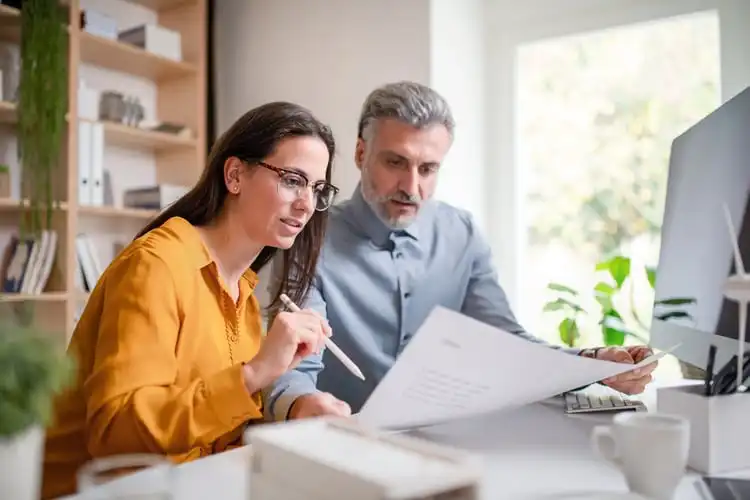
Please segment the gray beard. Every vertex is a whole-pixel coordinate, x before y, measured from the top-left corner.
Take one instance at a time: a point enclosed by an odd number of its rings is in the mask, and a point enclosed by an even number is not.
[[[365,180],[362,184],[361,190],[363,197],[366,202],[381,221],[391,230],[402,230],[408,228],[414,221],[419,213],[412,217],[395,219],[388,217],[387,211],[384,205],[391,197],[386,197],[382,200],[374,199],[369,188],[365,186]]]

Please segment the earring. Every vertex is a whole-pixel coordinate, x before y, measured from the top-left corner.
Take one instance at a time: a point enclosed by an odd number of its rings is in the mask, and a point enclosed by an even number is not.
[[[236,194],[239,192],[239,187],[237,186],[233,186],[232,191],[235,195]]]

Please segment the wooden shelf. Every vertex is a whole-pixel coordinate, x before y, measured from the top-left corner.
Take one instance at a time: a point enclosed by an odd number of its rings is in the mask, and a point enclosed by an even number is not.
[[[90,206],[80,205],[77,210],[83,215],[102,217],[123,218],[146,219],[151,219],[160,213],[155,210],[140,209],[132,208],[108,206]]]
[[[5,293],[0,293],[0,302],[24,302],[28,301],[41,302],[62,302],[68,300],[68,294],[65,292],[45,292],[40,294]]]
[[[6,42],[19,43],[21,38],[20,11],[12,7],[6,5],[0,4],[0,40]]]
[[[107,206],[93,206],[79,205],[77,209],[79,213],[91,216],[123,218],[133,218],[150,219],[158,215],[159,211],[153,210],[130,208]],[[0,212],[20,211],[25,209],[26,203],[20,203],[18,199],[0,198]],[[60,201],[58,210],[68,210],[68,204]]]
[[[80,54],[82,62],[99,66],[105,68],[151,79],[156,81],[196,75],[197,70],[194,65],[184,62],[177,62],[149,52],[134,46],[90,34],[86,32],[80,32]]]
[[[169,133],[145,130],[112,122],[104,122],[105,140],[108,144],[131,147],[159,150],[182,148],[196,148],[196,141],[192,139],[185,139]]]
[[[110,145],[153,150],[157,151],[175,149],[194,149],[197,145],[196,140],[183,138],[169,133],[145,130],[112,122],[103,122],[105,132],[105,142]],[[0,124],[17,124],[17,113],[15,103],[0,101]]]
[[[105,148],[104,168],[114,174],[118,168],[128,169],[130,158],[153,157],[154,178],[160,183],[191,184],[201,177],[206,156],[206,94],[207,0],[122,0],[132,4],[131,9],[141,8],[153,10],[160,25],[180,33],[182,50],[188,60],[179,62],[149,52],[137,47],[82,31],[79,26],[82,1],[59,0],[66,8],[67,92],[69,105],[75,104],[80,78],[88,75],[81,67],[85,64],[99,67],[93,87],[97,90],[111,89],[129,93],[127,75],[151,81],[142,83],[154,88],[153,117],[158,120],[183,124],[193,131],[189,138],[102,121],[105,144],[112,147]],[[65,131],[63,135],[65,159],[59,171],[60,191],[54,194],[66,202],[55,202],[54,224],[59,233],[54,275],[49,292],[38,294],[0,293],[0,302],[36,305],[35,322],[50,323],[51,329],[59,329],[63,324],[67,334],[71,334],[82,303],[89,295],[79,290],[76,282],[80,269],[77,257],[76,238],[79,233],[106,231],[106,239],[114,243],[130,240],[134,226],[143,225],[159,215],[160,211],[110,206],[82,206],[78,200],[79,151],[77,123],[80,119],[73,105],[67,110]],[[5,233],[17,232],[20,221],[28,211],[28,201],[5,198],[0,200],[0,228]],[[0,41],[17,44],[21,41],[22,16],[19,10],[0,3]],[[17,103],[0,101],[0,125],[9,135],[19,116]],[[139,97],[140,88],[132,91]]]
[[[24,210],[28,205],[28,203],[24,201],[23,204],[20,200],[9,198],[0,198],[0,212],[5,211],[17,211]],[[62,201],[57,204],[56,210],[67,210],[68,206],[67,202]]]
[[[17,120],[16,104],[11,102],[4,101],[0,101],[0,123],[5,124],[15,124]]]
[[[166,10],[186,4],[194,3],[195,0],[129,0],[130,3],[137,4],[156,11],[161,11]]]

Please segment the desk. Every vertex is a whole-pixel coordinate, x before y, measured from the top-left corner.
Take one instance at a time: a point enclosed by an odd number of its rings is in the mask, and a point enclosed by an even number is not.
[[[561,397],[544,402],[479,418],[447,424],[413,432],[418,437],[463,448],[484,456],[488,471],[482,499],[492,500],[499,499],[540,500],[584,498],[609,499],[633,499],[638,497],[627,495],[627,488],[623,477],[619,471],[595,455],[590,447],[590,434],[593,426],[608,423],[613,414],[589,414],[567,415],[563,412],[563,403]],[[247,493],[250,449],[244,447],[225,453],[178,466],[176,470],[176,498],[183,500],[215,500],[218,488],[224,489],[222,500],[248,500]],[[681,500],[701,500],[693,485],[696,476],[688,474],[683,481],[675,498]],[[652,387],[642,398],[650,409],[655,409],[655,392]],[[148,470],[127,478],[123,483],[148,480]],[[598,392],[607,388],[597,387]]]

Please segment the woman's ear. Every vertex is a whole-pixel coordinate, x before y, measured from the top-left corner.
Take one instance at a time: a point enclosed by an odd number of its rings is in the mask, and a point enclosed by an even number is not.
[[[238,157],[229,157],[224,164],[224,180],[227,190],[231,193],[238,194],[240,190],[240,175],[244,166],[243,162]]]

